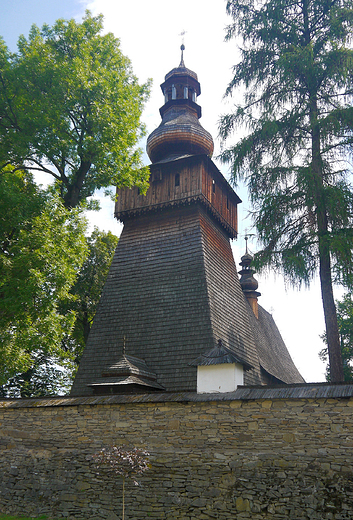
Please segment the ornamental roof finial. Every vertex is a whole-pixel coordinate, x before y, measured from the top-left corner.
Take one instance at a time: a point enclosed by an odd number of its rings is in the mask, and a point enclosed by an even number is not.
[[[248,241],[250,237],[255,236],[256,235],[247,232],[247,229],[245,229],[245,235],[246,249],[245,254],[248,255],[250,254],[248,250]]]
[[[181,37],[182,35],[182,45],[180,46],[181,52],[181,62],[180,60],[179,68],[181,67],[185,68],[184,58],[183,56],[183,52],[185,49],[184,41],[184,37],[186,33],[186,32],[184,29],[180,34]]]
[[[180,48],[181,50],[181,62],[180,60],[179,68],[181,67],[185,68],[185,65],[183,56],[183,52],[185,49],[185,47],[183,43]]]
[[[248,249],[248,239],[253,235],[246,233],[245,239],[246,243],[246,252],[241,258],[240,264],[243,269],[238,273],[241,275],[240,282],[241,287],[257,319],[258,317],[258,304],[257,300],[261,293],[257,292],[258,284],[257,280],[254,277],[255,270],[251,266],[253,258]]]

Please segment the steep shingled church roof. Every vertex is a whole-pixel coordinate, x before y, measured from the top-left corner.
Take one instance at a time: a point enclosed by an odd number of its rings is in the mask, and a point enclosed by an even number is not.
[[[257,293],[252,282],[242,289],[229,241],[237,235],[237,206],[241,201],[210,158],[213,150],[212,136],[200,126],[201,109],[196,101],[201,89],[195,73],[186,68],[182,57],[181,64],[166,75],[162,88],[165,103],[161,109],[162,123],[148,138],[147,149],[152,162],[149,188],[146,195],[141,195],[137,188],[118,190],[115,214],[124,226],[88,340],[71,393],[77,395],[142,392],[195,392],[197,387],[197,369],[193,362],[216,348],[220,339],[229,359],[243,365],[245,385],[254,385],[278,382],[300,384],[303,380],[293,363],[272,317],[257,304]],[[251,274],[249,265],[245,265],[245,277]]]

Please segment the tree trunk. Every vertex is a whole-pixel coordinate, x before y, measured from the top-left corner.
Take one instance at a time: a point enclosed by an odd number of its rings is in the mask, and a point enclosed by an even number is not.
[[[319,246],[320,264],[320,277],[321,291],[324,313],[329,360],[330,370],[330,378],[332,382],[344,382],[344,376],[342,356],[340,345],[336,308],[333,295],[331,271],[329,248],[324,237],[318,240],[322,242]]]
[[[343,364],[339,336],[336,308],[334,300],[332,282],[328,223],[325,198],[325,193],[323,179],[323,167],[321,153],[321,139],[318,118],[318,113],[316,93],[311,96],[310,103],[310,117],[312,137],[312,149],[311,172],[313,186],[313,197],[316,208],[316,214],[319,249],[319,273],[326,331],[330,369],[330,377],[332,382],[344,382]]]
[[[86,161],[82,160],[79,168],[76,173],[73,177],[74,181],[72,184],[66,184],[67,192],[64,198],[64,203],[66,208],[70,208],[70,209],[74,208],[78,205],[81,200],[81,192],[85,178],[87,174],[92,163],[90,161]]]

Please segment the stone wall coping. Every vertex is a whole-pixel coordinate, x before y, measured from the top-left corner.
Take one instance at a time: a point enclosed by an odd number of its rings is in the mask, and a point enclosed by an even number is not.
[[[37,398],[4,398],[0,400],[0,408],[34,408],[91,405],[134,404],[140,403],[197,402],[249,400],[278,399],[282,400],[293,399],[330,399],[349,398],[353,397],[353,383],[306,383],[304,384],[256,386],[238,386],[235,392],[224,393],[198,394],[194,392],[174,393],[159,392],[147,394],[92,396],[61,396]]]

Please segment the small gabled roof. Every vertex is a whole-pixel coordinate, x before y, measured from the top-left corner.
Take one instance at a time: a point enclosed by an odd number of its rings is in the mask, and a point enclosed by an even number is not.
[[[120,360],[102,371],[101,378],[99,378],[88,386],[99,388],[107,388],[112,389],[121,385],[137,385],[159,390],[164,390],[164,387],[158,383],[156,374],[149,369],[146,363],[143,359],[124,354],[123,355]]]
[[[110,389],[121,387],[125,385],[134,385],[140,387],[146,387],[146,391],[153,389],[163,391],[166,389],[161,385],[155,381],[146,380],[140,377],[132,376],[119,376],[121,377],[107,378],[103,378],[99,379],[93,383],[88,385],[93,388]]]
[[[244,370],[250,370],[253,366],[241,359],[233,352],[227,348],[222,344],[222,340],[219,340],[217,346],[209,350],[205,353],[200,356],[191,363],[190,362],[191,366],[207,366],[221,364],[239,364],[243,366]]]
[[[112,365],[106,370],[102,370],[102,377],[109,377],[121,375],[127,373],[135,375],[143,376],[154,379],[156,378],[156,374],[150,370],[147,366],[146,362],[143,359],[124,354],[123,355],[120,360],[116,363]]]

